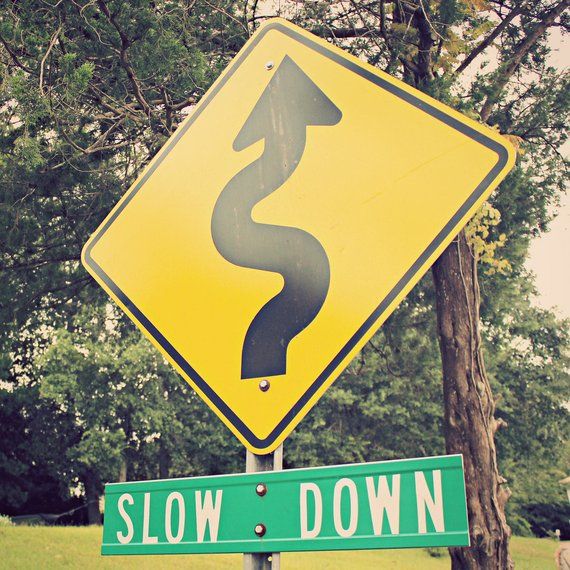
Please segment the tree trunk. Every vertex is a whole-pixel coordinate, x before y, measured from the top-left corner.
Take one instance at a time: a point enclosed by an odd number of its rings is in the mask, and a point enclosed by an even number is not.
[[[161,438],[160,442],[159,453],[159,479],[165,479],[169,478],[170,472],[170,456],[168,451]]]
[[[128,468],[128,463],[126,457],[123,457],[121,460],[118,478],[118,482],[126,482],[127,480]]]
[[[101,525],[102,520],[99,503],[101,495],[101,491],[99,483],[96,478],[96,477],[91,474],[87,474],[84,479],[85,490],[87,503],[87,516],[89,525]]]
[[[432,273],[435,286],[439,340],[442,362],[445,412],[444,426],[447,454],[463,454],[465,472],[471,543],[471,548],[450,548],[453,569],[509,569],[513,567],[508,548],[510,533],[505,517],[504,508],[510,493],[498,471],[494,435],[500,424],[494,417],[494,402],[482,357],[479,317],[480,301],[476,261],[462,231],[443,253],[433,266]]]

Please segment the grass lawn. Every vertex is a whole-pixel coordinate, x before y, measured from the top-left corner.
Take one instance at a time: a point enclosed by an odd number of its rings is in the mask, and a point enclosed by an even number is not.
[[[99,552],[103,527],[0,527],[0,569],[45,569],[76,568],[81,570],[100,569],[186,569],[240,569],[242,565],[242,555],[149,556],[101,557]],[[449,561],[446,553],[440,558],[433,558],[423,549],[410,550],[398,550],[309,553],[285,553],[282,558],[282,570],[300,570],[351,569],[366,570],[379,568],[421,570],[433,570],[449,568]],[[512,541],[512,552],[518,570],[541,570],[554,568],[554,553],[558,545],[555,541],[548,539],[522,538],[515,537]]]

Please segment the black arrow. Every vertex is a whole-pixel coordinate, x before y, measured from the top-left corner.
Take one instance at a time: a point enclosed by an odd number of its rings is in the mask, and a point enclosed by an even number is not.
[[[336,125],[343,114],[298,66],[287,55],[281,63],[233,143],[234,150],[239,151],[264,138],[264,154],[233,177],[224,188],[217,201],[213,212],[211,230],[214,243],[220,253],[227,261],[242,267],[275,272],[283,275],[284,285],[281,291],[262,307],[250,325],[243,344],[241,377],[245,379],[285,374],[287,349],[290,341],[313,321],[323,304],[329,289],[330,271],[327,255],[318,240],[308,233],[298,228],[256,223],[251,216],[252,208],[260,201],[279,188],[291,175],[299,164],[306,145],[307,125]]]

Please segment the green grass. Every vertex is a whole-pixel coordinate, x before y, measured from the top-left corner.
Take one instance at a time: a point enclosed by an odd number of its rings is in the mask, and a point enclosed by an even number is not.
[[[242,565],[242,555],[188,556],[157,556],[101,557],[99,553],[102,527],[21,527],[0,527],[0,569],[40,569],[45,570],[65,568],[85,570],[98,569],[135,569],[139,570],[182,569],[240,569]],[[364,570],[382,568],[407,570],[441,570],[450,567],[447,554],[440,558],[432,558],[424,549],[403,550],[306,553],[285,553],[282,558],[282,570],[312,570],[355,569]],[[512,553],[518,570],[541,570],[554,567],[554,553],[558,545],[555,541],[548,539],[522,538],[515,537],[512,541]]]

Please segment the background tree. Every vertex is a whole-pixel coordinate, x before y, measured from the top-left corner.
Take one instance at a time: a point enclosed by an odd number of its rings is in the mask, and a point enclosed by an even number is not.
[[[85,488],[90,524],[101,523],[97,504],[105,482],[192,475],[221,472],[235,466],[239,457],[237,442],[232,441],[220,446],[219,428],[203,433],[198,422],[202,405],[197,396],[182,382],[164,359],[110,303],[100,307],[86,307],[75,316],[70,328],[56,330],[51,344],[37,360],[37,372],[42,378],[40,392],[43,397],[74,417],[77,434],[74,442],[65,451],[69,463]],[[223,450],[229,447],[233,452],[233,461],[218,460],[215,466],[201,458],[200,448]],[[181,469],[172,459],[180,454],[185,458]],[[208,414],[208,429],[213,422],[212,414]],[[210,451],[209,455],[212,459],[218,456]]]

